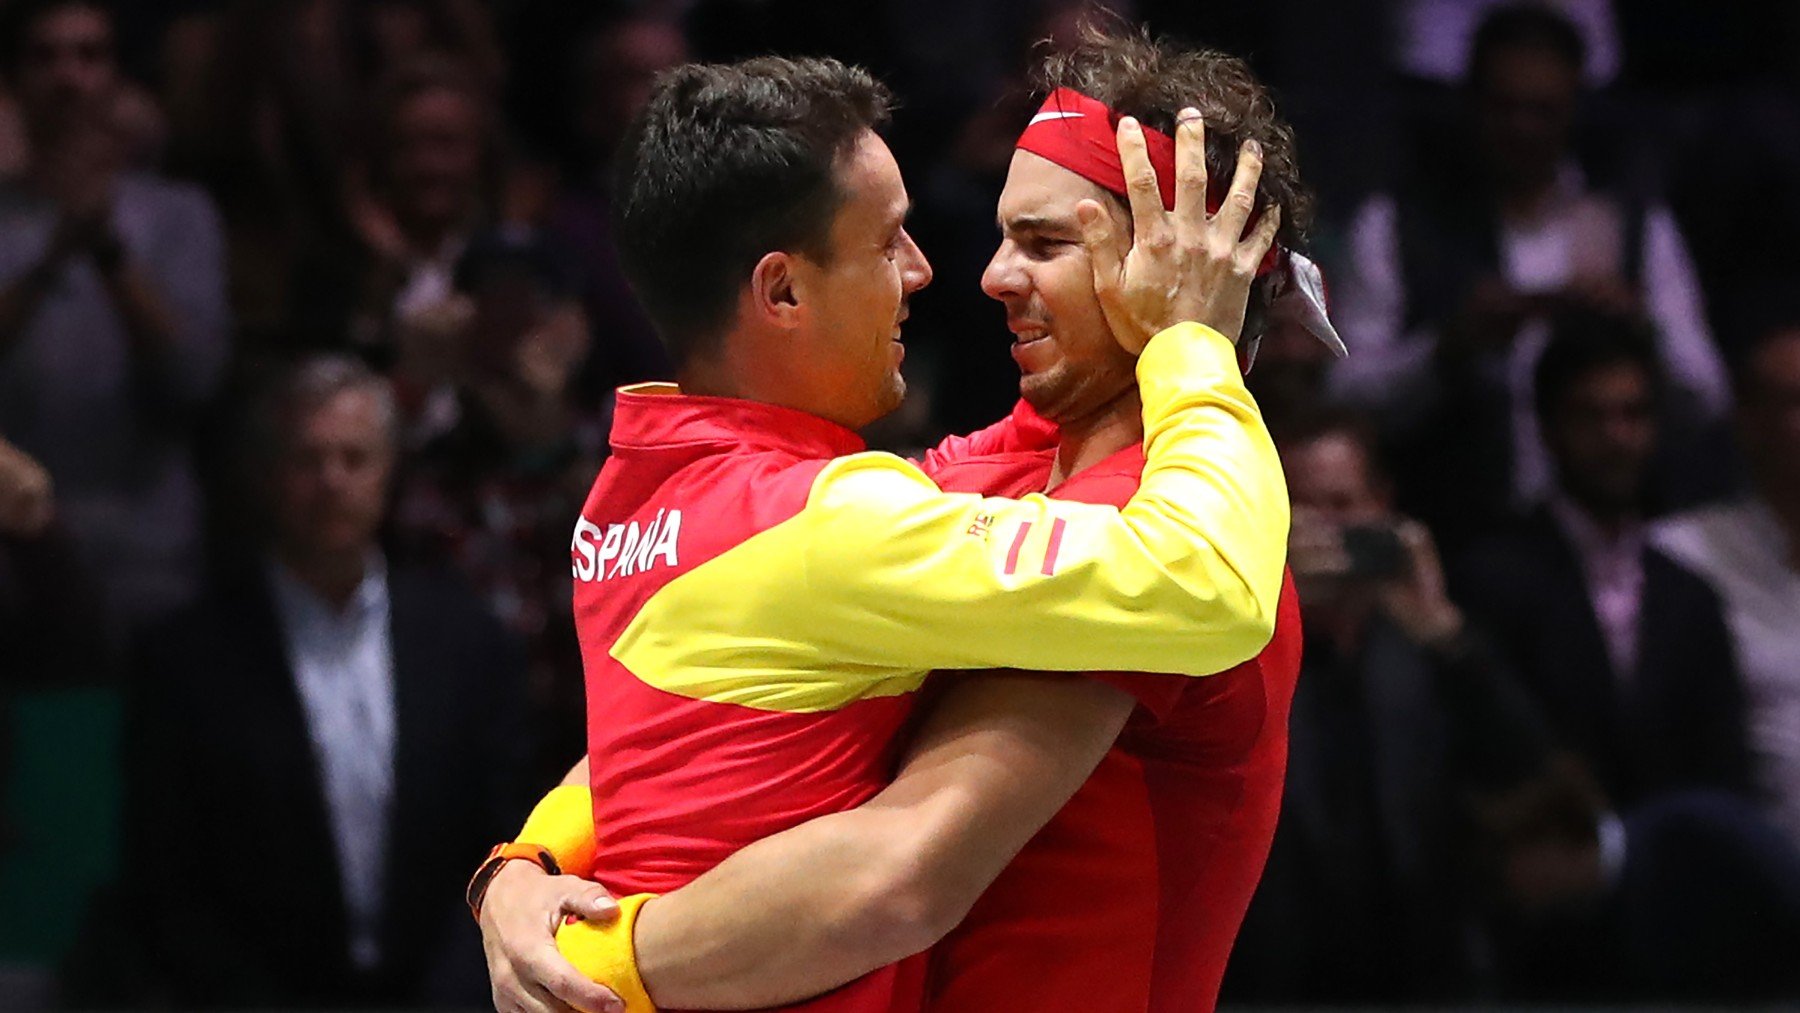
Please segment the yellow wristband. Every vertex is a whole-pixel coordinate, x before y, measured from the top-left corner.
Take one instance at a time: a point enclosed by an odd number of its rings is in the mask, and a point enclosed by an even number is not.
[[[536,805],[516,837],[515,841],[536,845],[550,852],[564,873],[591,879],[596,855],[596,840],[591,791],[586,785],[562,785],[553,789]]]
[[[634,929],[639,912],[645,902],[654,898],[654,894],[638,894],[619,899],[619,918],[602,926],[580,920],[562,925],[556,935],[557,946],[564,957],[586,977],[612,990],[625,1004],[626,1013],[657,1013],[639,974],[635,952]]]

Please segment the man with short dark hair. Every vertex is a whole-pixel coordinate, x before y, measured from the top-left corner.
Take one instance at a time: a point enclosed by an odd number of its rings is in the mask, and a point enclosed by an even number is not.
[[[1205,1004],[1259,866],[1278,791],[1282,736],[1258,730],[1281,728],[1292,658],[1284,646],[1274,656],[1205,680],[1190,700],[1181,680],[1163,676],[1095,676],[1129,691],[1143,706],[1142,723],[1073,805],[1032,845],[1042,853],[1031,876],[985,900],[950,950],[988,972],[963,973],[953,959],[935,971],[934,1008],[987,1008],[1011,985],[1003,1002],[1071,1001],[1071,990],[1042,988],[1042,961],[1007,944],[1008,935],[1032,925],[1054,933],[1036,956],[1063,965],[1049,980],[1069,982],[1075,965],[1109,971],[1103,955],[1119,954],[1134,969],[1108,997],[1122,1009],[1147,1002],[1153,978],[1169,977],[1159,1003]],[[1155,224],[1144,205],[1183,204],[1173,172],[1177,142],[1160,133],[1162,193],[1132,194],[1128,216],[1122,162],[1085,161],[1075,152],[1110,148],[1117,112],[1071,86],[1130,102],[1131,57],[1139,74],[1157,78],[1168,60],[1247,90],[1215,110],[1211,93],[1181,88],[1123,109],[1172,128],[1186,95],[1263,146],[1275,191],[1298,197],[1280,121],[1245,122],[1236,99],[1261,93],[1240,63],[1214,54],[1177,54],[1134,38],[1091,45],[1088,63],[1070,60],[1038,120],[1052,125],[1022,138],[1001,215],[1005,238],[983,286],[1008,306],[1026,401],[1062,427],[1059,449],[927,463],[945,485],[1021,494],[1053,486],[1053,497],[1127,504],[1139,478],[1139,389],[1107,308],[1107,272],[1135,218],[1139,236]],[[852,855],[876,869],[919,867],[919,872],[866,899],[898,913],[912,904],[960,913],[1050,810],[1031,818],[1020,802],[1043,791],[1044,766],[1022,763],[1003,787],[945,764],[948,757],[980,748],[980,714],[960,692],[987,693],[983,709],[1005,705],[1012,691],[1001,676],[961,683],[939,707],[896,783],[857,812],[827,816],[746,849],[697,883],[664,898],[665,927],[638,932],[647,983],[665,1003],[767,1005],[814,993],[931,942],[908,926],[904,932],[869,932],[882,922],[830,900],[835,892],[857,888],[857,875],[835,872],[837,862]],[[1207,818],[1226,820],[1216,860],[1187,862],[1176,839],[1158,874],[1159,840],[1130,800],[1145,798],[1144,778],[1178,796],[1188,789],[1200,798],[1186,811],[1156,809],[1187,840]],[[1042,873],[1060,860],[1117,880],[1126,892],[1082,924],[1043,909]],[[1061,739],[1066,785],[1045,800],[1060,801],[1101,757],[1086,750],[1118,740],[1117,707],[1133,698],[1095,699]],[[1157,891],[1184,882],[1168,899],[1208,896],[1217,914],[1208,920],[1154,916]],[[736,905],[745,916],[716,926],[680,920],[754,887],[765,903]],[[1066,683],[1017,687],[1009,720],[1035,723],[1028,701]],[[1212,778],[1229,776],[1240,813],[1214,812]],[[771,925],[785,926],[778,961],[735,962],[769,942]],[[496,1000],[519,996],[503,956],[496,959]],[[987,821],[970,822],[955,814],[994,789]],[[710,953],[690,948],[710,936],[738,936]],[[518,1002],[553,1002],[531,981]],[[1254,285],[1262,298],[1282,284],[1273,273]],[[1210,741],[1218,763],[1190,762]],[[1122,859],[1107,870],[1092,865],[1099,853]],[[1171,949],[1166,969],[1159,932],[1167,927]],[[1280,220],[1271,212],[1260,225],[1271,234]],[[1245,182],[1241,165],[1231,199]]]
[[[1659,792],[1700,787],[1746,792],[1750,785],[1743,692],[1718,598],[1699,578],[1646,541],[1651,467],[1659,446],[1663,397],[1655,346],[1642,321],[1574,309],[1557,317],[1536,372],[1536,410],[1558,482],[1545,505],[1518,525],[1477,545],[1458,584],[1463,601],[1491,630],[1563,741],[1590,765],[1612,804],[1628,808]]]

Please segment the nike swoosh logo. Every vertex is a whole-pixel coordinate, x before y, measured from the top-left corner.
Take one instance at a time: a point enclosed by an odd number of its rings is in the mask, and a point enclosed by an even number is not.
[[[1073,118],[1083,118],[1085,114],[1079,112],[1065,111],[1049,111],[1036,113],[1028,123],[1028,127],[1043,122]]]

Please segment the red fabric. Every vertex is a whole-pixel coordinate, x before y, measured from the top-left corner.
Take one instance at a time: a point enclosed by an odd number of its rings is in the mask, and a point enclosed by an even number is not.
[[[1203,680],[1129,672],[1093,675],[1133,692],[1142,705],[1093,776],[999,876],[957,930],[933,951],[929,1008],[934,1013],[977,1013],[1005,1009],[1077,1013],[1189,1013],[1213,1009],[1231,946],[1267,859],[1285,775],[1288,711],[1299,667],[1301,636],[1297,599],[1291,580],[1285,580],[1274,639],[1257,659]],[[963,461],[938,477],[944,488],[1014,497],[1044,489],[1054,454],[1041,452]],[[1133,446],[1076,475],[1051,493],[1054,498],[1121,505],[1136,491],[1143,467],[1142,447]]]
[[[1124,198],[1129,195],[1117,147],[1116,132],[1119,114],[1103,103],[1068,88],[1059,88],[1050,94],[1017,140],[1016,149],[1032,152]],[[1140,122],[1147,153],[1155,171],[1164,209],[1173,210],[1175,203],[1175,140],[1169,135]],[[1230,177],[1208,179],[1207,210],[1216,213],[1229,189]],[[1272,247],[1257,270],[1260,277],[1274,270],[1279,261],[1279,247]],[[1258,216],[1253,214],[1245,227],[1252,225]]]
[[[1041,416],[1025,400],[1019,400],[1006,418],[972,434],[949,436],[925,454],[919,465],[927,475],[935,476],[939,470],[966,459],[991,455],[1043,450],[1054,450],[1060,438],[1060,430],[1057,424]]]
[[[620,580],[574,582],[576,626],[587,675],[589,744],[601,880],[614,895],[669,891],[684,885],[744,846],[813,818],[852,809],[887,786],[914,696],[863,700],[837,710],[814,714],[780,713],[681,697],[645,684],[611,657],[611,648],[638,611],[662,586],[802,510],[817,474],[832,458],[863,449],[855,434],[811,415],[769,405],[728,399],[625,392],[619,393],[612,437],[614,452],[600,471],[581,514],[589,524],[649,523],[662,509],[683,511],[679,563],[651,568]],[[789,1008],[812,1013],[916,1013],[922,1002],[925,961],[915,958],[872,973],[821,997]]]

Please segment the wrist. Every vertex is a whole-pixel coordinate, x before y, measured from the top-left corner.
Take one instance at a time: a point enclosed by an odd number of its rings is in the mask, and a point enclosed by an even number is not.
[[[472,915],[479,924],[485,899],[495,880],[511,865],[534,864],[545,874],[556,875],[561,872],[554,857],[545,849],[536,845],[517,843],[506,843],[495,846],[473,875],[466,890],[465,898]]]
[[[618,899],[619,913],[615,920],[603,925],[581,920],[564,923],[556,932],[556,944],[563,957],[587,978],[608,988],[625,1003],[626,1013],[657,1013],[641,974],[635,945],[636,929],[641,910],[656,896],[651,894],[637,894]]]

